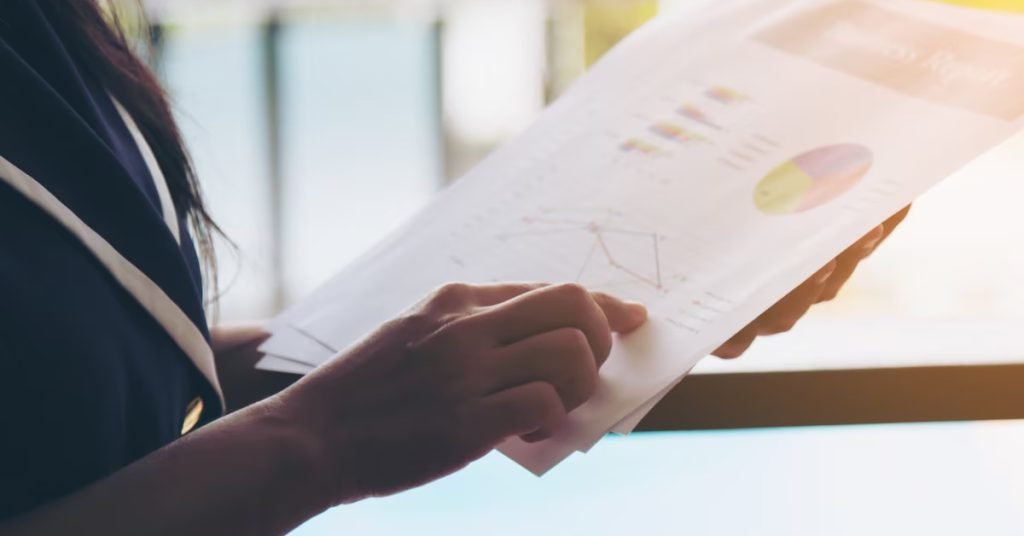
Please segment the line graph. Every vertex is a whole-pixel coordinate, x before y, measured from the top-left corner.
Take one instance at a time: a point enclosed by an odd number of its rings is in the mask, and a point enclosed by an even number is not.
[[[574,247],[566,247],[566,251],[577,251],[583,254],[574,275],[575,281],[593,288],[602,288],[633,284],[639,284],[658,291],[666,290],[666,278],[662,268],[661,244],[665,237],[656,232],[635,228],[622,221],[622,216],[612,210],[606,210],[596,218],[577,213],[561,214],[556,211],[548,211],[538,216],[522,217],[523,229],[496,236],[500,241],[539,239],[549,243],[554,240],[571,241]]]

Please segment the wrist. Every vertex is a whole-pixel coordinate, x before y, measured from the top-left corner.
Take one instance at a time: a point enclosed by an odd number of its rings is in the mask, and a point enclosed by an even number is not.
[[[333,505],[331,484],[325,464],[327,449],[319,437],[303,424],[303,420],[292,418],[282,401],[272,397],[247,408],[246,413],[252,413],[261,443],[267,447],[272,464],[271,478],[282,497],[289,497],[292,501],[291,508],[300,513],[304,520],[322,512]]]
[[[280,466],[289,486],[298,491],[303,503],[315,511],[309,515],[314,515],[339,504],[353,502],[362,497],[348,461],[350,449],[346,447],[343,433],[328,423],[321,422],[313,412],[301,409],[307,406],[297,402],[291,389],[260,402],[257,406],[261,415],[262,427],[270,431],[282,451],[279,455],[284,462]]]

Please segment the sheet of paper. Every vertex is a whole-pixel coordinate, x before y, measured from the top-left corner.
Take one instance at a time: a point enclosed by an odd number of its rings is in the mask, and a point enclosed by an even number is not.
[[[539,475],[578,449],[586,449],[612,428],[631,429],[639,414],[705,355],[872,228],[958,168],[1020,129],[1024,102],[1024,23],[1020,17],[967,12],[959,8],[910,0],[733,0],[720,2],[699,17],[663,17],[626,39],[523,134],[487,159],[398,232],[272,324],[275,331],[291,326],[330,348],[345,348],[444,282],[521,280],[572,281],[648,304],[653,320],[642,332],[622,340],[603,369],[597,396],[570,416],[564,429],[551,440],[530,445],[511,440],[501,450]]]
[[[680,379],[666,388],[659,392],[653,397],[626,417],[619,421],[610,431],[620,435],[627,435],[632,433],[646,416],[660,403],[665,396],[681,383],[683,378]],[[685,373],[689,376],[689,370]]]
[[[272,331],[273,336],[263,343],[258,349],[265,354],[273,355],[312,366],[320,365],[338,352],[299,331],[289,325],[285,324]]]
[[[680,380],[658,393],[649,401],[635,410],[626,417],[618,422],[610,431],[616,434],[623,435],[629,435],[637,428],[642,421],[661,401],[669,392],[681,383],[682,377]],[[594,446],[592,445],[581,452],[585,452]]]
[[[648,413],[677,385],[684,379],[680,378],[669,387],[656,394],[649,402],[645,403],[614,425],[609,432],[621,435],[627,435],[633,432]],[[603,434],[588,444],[575,444],[576,451],[580,453],[587,453],[603,439]]]
[[[273,372],[301,375],[307,374],[315,369],[316,367],[278,356],[267,354],[255,365],[257,369]]]

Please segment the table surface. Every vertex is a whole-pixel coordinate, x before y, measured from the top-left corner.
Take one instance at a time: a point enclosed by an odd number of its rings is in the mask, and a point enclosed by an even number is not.
[[[793,536],[806,535],[927,534],[931,536],[975,534],[996,535],[1024,535],[1024,422],[914,424],[638,434],[625,438],[609,437],[586,456],[578,455],[539,479],[494,453],[460,473],[406,494],[339,507],[313,519],[293,533],[298,536],[353,534],[362,535],[574,535],[651,534]]]

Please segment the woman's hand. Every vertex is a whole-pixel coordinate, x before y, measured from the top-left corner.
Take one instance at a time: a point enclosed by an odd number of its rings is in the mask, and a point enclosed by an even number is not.
[[[597,383],[597,372],[612,348],[612,332],[624,333],[637,329],[646,319],[646,308],[570,284],[553,286],[518,284],[483,285],[452,284],[444,287],[402,317],[387,324],[359,344],[279,395],[280,408],[309,432],[319,446],[318,457],[328,491],[335,504],[402,491],[451,473],[484,455],[508,437],[519,436],[531,442],[551,436],[569,412],[591,398]]]
[[[584,403],[595,390],[598,368],[611,351],[613,333],[637,329],[646,319],[645,307],[587,291],[576,285],[454,285],[445,286],[424,302],[282,392],[215,421],[150,454],[102,480],[15,519],[0,520],[0,534],[35,536],[47,534],[101,534],[113,536],[143,534],[283,534],[332,505],[399,491],[442,477],[481,457],[506,438],[518,435],[536,441],[553,433],[569,411]]]
[[[780,301],[716,350],[713,355],[724,358],[736,358],[743,354],[759,336],[772,335],[790,331],[814,304],[834,299],[860,263],[869,256],[893,231],[905,218],[910,210],[908,206],[866,235]]]

